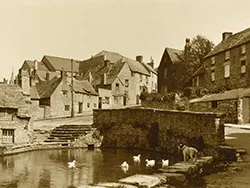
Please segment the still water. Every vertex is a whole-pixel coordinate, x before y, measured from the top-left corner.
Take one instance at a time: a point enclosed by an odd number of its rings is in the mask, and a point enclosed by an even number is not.
[[[175,161],[164,154],[153,152],[138,150],[116,149],[97,149],[93,150],[81,149],[72,149],[68,150],[47,150],[28,152],[10,156],[0,157],[1,162],[0,165],[0,187],[3,188],[61,188],[80,185],[95,184],[101,182],[107,182],[116,181],[121,178],[129,176],[137,173],[144,174],[150,174],[154,172],[154,170],[146,168],[145,163],[145,159],[155,159],[158,167],[160,167],[161,159],[170,159],[170,163],[174,163]],[[141,161],[140,165],[134,164],[132,157],[137,154],[141,154]],[[125,173],[120,166],[125,160],[129,163],[129,170]],[[72,169],[67,167],[67,162],[71,161],[76,160],[76,168]]]

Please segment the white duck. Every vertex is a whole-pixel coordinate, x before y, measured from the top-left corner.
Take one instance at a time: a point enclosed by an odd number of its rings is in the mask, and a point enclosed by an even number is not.
[[[120,166],[123,172],[126,173],[129,169],[129,165],[125,160]]]
[[[128,168],[129,166],[129,165],[125,160],[120,166],[123,168]]]
[[[150,160],[146,159],[145,162],[146,160],[146,166],[149,167],[154,167],[155,165],[155,160]]]
[[[138,156],[133,156],[133,158],[134,162],[139,163],[140,163],[140,159],[141,155],[139,153]]]
[[[166,160],[162,159],[162,168],[169,166],[169,160],[168,159]]]
[[[67,163],[69,168],[75,168],[76,166],[75,167],[76,160],[71,161],[73,162],[69,162]]]

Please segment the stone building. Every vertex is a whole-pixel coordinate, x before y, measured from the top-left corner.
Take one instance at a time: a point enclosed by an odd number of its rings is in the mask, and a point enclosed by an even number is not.
[[[220,93],[218,94],[213,94],[209,96],[210,100],[207,99],[202,102],[202,104],[200,100],[193,101],[193,105],[198,106],[201,104],[204,106],[207,106],[206,111],[212,111],[217,108],[217,111],[226,112],[227,106],[235,110],[236,115],[233,115],[234,119],[229,122],[244,123],[249,123],[250,103],[248,92],[250,85],[250,68],[249,64],[250,60],[250,28],[249,28],[234,34],[230,32],[224,32],[222,35],[222,40],[205,58],[205,62],[203,68],[197,73],[193,75],[193,86],[198,86],[203,87],[207,89],[212,93]],[[220,107],[222,104],[225,108],[221,109]],[[203,103],[204,102],[209,103],[205,105]],[[237,95],[234,93],[239,93]]]
[[[30,113],[30,97],[24,93],[18,85],[0,84],[0,129],[1,127],[0,136],[0,145],[9,146],[17,144],[24,144],[31,143],[33,139],[33,135],[32,120]]]
[[[182,58],[183,51],[175,49],[169,48],[165,48],[164,52],[161,59],[158,69],[158,90],[160,93],[164,93],[176,91],[177,88],[176,83],[174,77],[175,68],[175,64],[181,63],[180,62]]]
[[[117,53],[105,51],[101,51],[101,52],[92,57],[91,58],[80,63],[79,68],[79,72],[81,76],[88,80],[99,93],[99,108],[112,108],[140,104],[140,99],[139,99],[141,92],[145,91],[152,92],[157,92],[157,74],[153,67],[153,62],[150,64],[143,63],[143,56],[137,56],[136,60],[129,59]]]

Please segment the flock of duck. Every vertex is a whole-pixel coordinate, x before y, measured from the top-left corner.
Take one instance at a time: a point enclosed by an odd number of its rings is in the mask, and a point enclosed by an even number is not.
[[[156,163],[155,160],[151,159],[153,160],[149,160],[147,159],[145,160],[146,166],[147,168],[151,168],[155,166]],[[120,166],[124,172],[127,172],[129,169],[129,165],[127,161],[124,161]],[[135,164],[136,162],[138,165],[141,161],[141,156],[139,153],[137,156],[133,156],[133,160]],[[167,158],[166,160],[162,159],[162,168],[164,168],[168,166],[169,166],[169,161]]]
[[[155,160],[150,160],[146,159],[145,162],[146,163],[146,167],[150,168],[154,167],[156,163]],[[120,166],[124,172],[127,172],[129,169],[129,165],[127,161],[124,161]],[[137,156],[133,156],[133,159],[134,163],[140,164],[141,160],[141,156],[139,153]],[[76,168],[76,160],[74,160],[71,162],[66,163],[68,164],[68,168]],[[168,166],[169,166],[169,162],[168,158],[167,160],[162,159],[162,168],[164,168]]]

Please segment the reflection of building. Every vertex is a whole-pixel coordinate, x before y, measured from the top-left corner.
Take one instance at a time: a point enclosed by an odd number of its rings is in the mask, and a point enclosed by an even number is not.
[[[153,62],[147,64],[143,63],[143,59],[142,56],[137,56],[136,61],[125,57],[117,53],[105,51],[101,51],[101,52],[92,57],[91,58],[80,63],[79,68],[80,75],[87,79],[99,93],[99,108],[105,108],[126,106],[135,105],[140,103],[139,97],[141,92],[145,91],[152,92],[156,92],[157,88],[157,74],[153,67]]]
[[[0,84],[0,141],[0,145],[4,145],[23,144],[32,142],[32,133],[33,135],[32,123],[29,110],[30,100],[29,96],[25,95],[20,87],[17,85]]]

